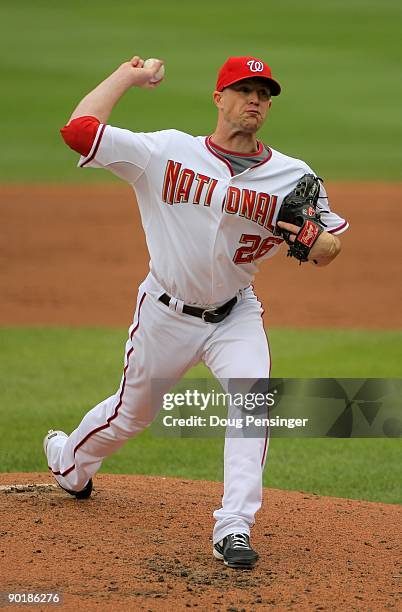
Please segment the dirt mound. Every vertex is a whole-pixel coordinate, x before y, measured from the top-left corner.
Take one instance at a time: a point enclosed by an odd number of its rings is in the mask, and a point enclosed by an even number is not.
[[[402,604],[402,570],[401,566],[402,514],[400,506],[322,497],[311,494],[270,489],[265,491],[265,504],[258,516],[251,540],[262,557],[253,571],[230,570],[211,556],[212,512],[220,502],[223,484],[158,477],[96,475],[93,498],[83,501],[76,501],[54,485],[50,474],[1,474],[0,504],[1,530],[0,570],[2,591],[63,592],[63,610],[183,610],[193,607],[202,610],[246,611],[267,609],[362,610],[399,609]]]
[[[2,228],[6,228],[0,239],[0,324],[113,325],[126,327],[131,323],[137,287],[148,272],[148,255],[138,212],[131,189],[122,183],[92,186],[0,186]],[[335,184],[327,186],[333,208],[350,221],[351,229],[342,237],[343,254],[326,269],[315,269],[311,266],[301,266],[285,257],[285,252],[264,263],[255,283],[256,292],[266,308],[265,321],[267,326],[385,328],[402,328],[402,291],[399,241],[389,228],[402,226],[402,184]]]

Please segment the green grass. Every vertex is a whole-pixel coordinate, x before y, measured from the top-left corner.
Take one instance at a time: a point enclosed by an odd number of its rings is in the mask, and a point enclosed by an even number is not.
[[[131,91],[113,113],[112,123],[135,130],[148,131],[174,127],[196,134],[211,133],[215,122],[215,110],[211,98],[218,68],[229,55],[251,54],[265,58],[273,67],[274,73],[283,86],[283,93],[274,103],[269,120],[261,132],[262,138],[283,152],[305,159],[320,174],[328,179],[402,180],[400,101],[402,94],[400,28],[402,5],[398,0],[310,0],[258,1],[249,6],[238,0],[218,2],[206,0],[201,4],[158,0],[141,4],[127,0],[80,2],[57,3],[50,0],[3,0],[2,5],[0,48],[2,63],[2,94],[0,99],[3,145],[0,151],[0,181],[90,181],[109,180],[107,172],[79,171],[75,168],[76,156],[62,144],[58,131],[80,98],[124,60],[137,53],[145,57],[162,57],[166,60],[167,78],[158,91]]]
[[[71,431],[88,409],[112,393],[119,385],[126,332],[119,329],[17,328],[0,328],[0,471],[44,471],[46,467],[41,446],[42,437],[50,426]],[[374,439],[275,439],[271,442],[265,480],[267,486],[308,491],[324,494],[392,503],[402,503],[400,468],[402,456],[402,440]],[[270,332],[270,343],[274,361],[272,375],[278,377],[402,377],[402,332],[282,330],[277,329]],[[174,439],[156,438],[146,431],[104,462],[101,471],[115,473],[136,473],[216,480],[222,480],[222,440]],[[191,377],[202,377],[208,374],[202,365],[187,373]]]

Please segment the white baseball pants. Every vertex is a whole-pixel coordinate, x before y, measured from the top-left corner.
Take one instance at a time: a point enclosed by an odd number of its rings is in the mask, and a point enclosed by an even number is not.
[[[250,286],[239,293],[239,300],[228,317],[218,324],[208,323],[194,316],[178,313],[160,302],[157,298],[165,292],[150,273],[140,287],[134,318],[126,345],[124,371],[120,387],[116,393],[100,403],[87,413],[79,425],[68,438],[56,437],[48,448],[49,467],[62,487],[72,490],[81,490],[100,467],[103,459],[119,449],[124,443],[147,427],[156,416],[155,399],[151,392],[152,379],[167,379],[168,388],[162,389],[158,383],[162,403],[162,396],[192,366],[203,361],[217,379],[225,386],[224,380],[236,378],[268,379],[270,369],[270,353],[261,317],[262,308]],[[215,523],[213,541],[218,542],[230,533],[239,532],[249,533],[262,502],[262,475],[270,440],[266,437],[256,438],[226,437],[224,453],[224,492],[221,508],[214,512]]]

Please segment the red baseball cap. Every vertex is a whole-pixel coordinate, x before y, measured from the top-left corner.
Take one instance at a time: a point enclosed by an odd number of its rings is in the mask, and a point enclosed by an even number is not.
[[[229,57],[219,71],[216,86],[216,91],[221,91],[225,88],[237,82],[245,79],[257,77],[268,80],[271,91],[271,95],[275,96],[279,95],[281,91],[281,87],[277,81],[272,78],[271,69],[265,62],[257,58],[251,57]]]

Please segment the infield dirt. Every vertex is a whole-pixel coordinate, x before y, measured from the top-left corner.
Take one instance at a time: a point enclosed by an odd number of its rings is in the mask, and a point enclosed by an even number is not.
[[[2,235],[0,243],[0,324],[47,325],[96,325],[130,326],[138,286],[148,271],[148,256],[139,214],[131,189],[123,184],[107,184],[94,186],[0,186]],[[255,284],[256,293],[265,306],[265,326],[315,327],[402,328],[402,310],[401,255],[398,227],[402,226],[402,184],[335,184],[328,186],[332,208],[350,221],[350,229],[342,236],[343,254],[327,268],[317,269],[310,265],[299,266],[295,260],[286,258],[286,249],[262,265]]]
[[[89,500],[77,501],[58,489],[17,492],[0,491],[2,549],[0,553],[2,591],[63,592],[63,610],[183,610],[194,607],[199,610],[247,611],[268,609],[283,610],[370,610],[399,609],[402,602],[402,578],[401,555],[402,529],[401,510],[398,506],[323,497],[305,493],[266,489],[265,502],[253,531],[253,543],[260,554],[260,560],[253,571],[231,570],[213,558],[211,536],[213,521],[212,510],[219,506],[223,484],[181,479],[102,474],[95,477],[95,492]],[[8,474],[1,476],[1,484],[52,483],[50,474]]]

